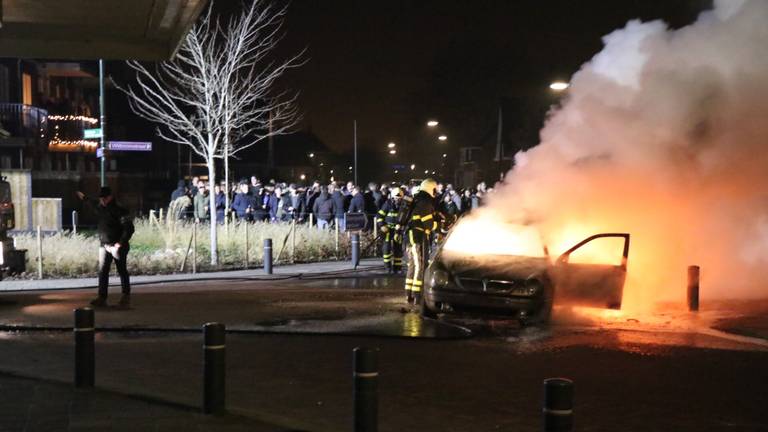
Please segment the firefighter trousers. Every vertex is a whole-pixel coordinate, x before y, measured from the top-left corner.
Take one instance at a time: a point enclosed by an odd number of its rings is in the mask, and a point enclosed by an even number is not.
[[[403,253],[402,234],[401,234],[391,229],[384,234],[382,247],[383,259],[384,264],[388,271],[397,273],[397,272],[401,271],[403,258]]]
[[[423,282],[426,263],[426,246],[425,242],[412,242],[409,246],[409,258],[405,284],[406,295],[409,302],[417,302],[420,298],[422,294]]]

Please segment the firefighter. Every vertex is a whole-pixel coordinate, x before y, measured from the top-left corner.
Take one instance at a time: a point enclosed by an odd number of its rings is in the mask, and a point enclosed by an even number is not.
[[[390,198],[385,201],[378,213],[377,222],[380,226],[383,240],[382,250],[384,263],[389,273],[400,273],[402,266],[403,253],[402,234],[402,229],[399,223],[398,218],[402,201],[403,193],[399,187],[393,187],[390,193]]]
[[[406,228],[409,244],[409,260],[405,287],[408,304],[418,305],[421,300],[425,267],[427,263],[430,236],[437,228],[435,200],[437,184],[435,180],[429,178],[422,181],[418,192],[414,195]]]

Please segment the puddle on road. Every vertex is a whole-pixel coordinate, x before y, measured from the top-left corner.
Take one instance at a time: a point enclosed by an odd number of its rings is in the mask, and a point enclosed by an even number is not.
[[[340,335],[352,335],[386,337],[443,339],[458,339],[472,337],[472,332],[468,329],[459,325],[438,320],[423,319],[414,312],[402,313],[395,312],[376,316],[336,319],[278,320],[256,323],[247,329],[259,332]]]
[[[357,276],[352,275],[344,277],[344,276],[333,278],[305,276],[298,279],[293,279],[289,282],[292,286],[310,288],[336,288],[359,289],[403,289],[404,278],[400,276],[372,275],[368,276]]]

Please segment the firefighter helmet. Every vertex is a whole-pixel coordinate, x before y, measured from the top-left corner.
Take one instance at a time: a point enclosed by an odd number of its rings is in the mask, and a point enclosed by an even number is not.
[[[395,198],[402,198],[404,194],[401,188],[396,186],[392,188],[390,192],[390,197],[394,199]]]
[[[427,192],[430,196],[434,197],[436,193],[437,184],[435,180],[430,178],[428,178],[422,181],[419,190]]]

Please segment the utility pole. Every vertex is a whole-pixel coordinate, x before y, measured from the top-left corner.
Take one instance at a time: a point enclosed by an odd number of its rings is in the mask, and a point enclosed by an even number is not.
[[[106,186],[105,173],[106,149],[106,126],[105,103],[104,78],[104,63],[103,59],[99,59],[99,70],[100,114],[99,124],[101,129],[101,136],[100,145],[102,152],[100,163],[100,184],[102,187]]]
[[[358,180],[357,157],[357,124],[355,119],[353,122],[353,133],[354,155],[354,181],[355,185],[358,185]]]

